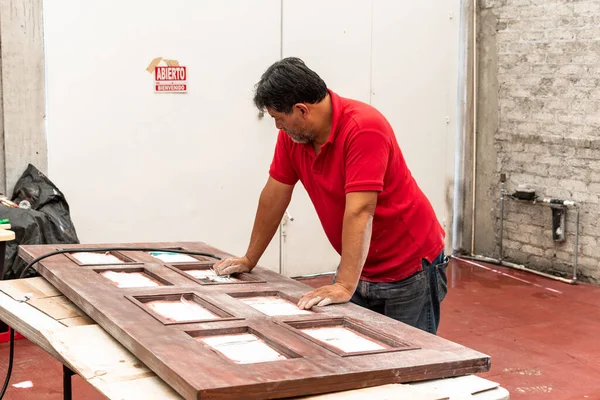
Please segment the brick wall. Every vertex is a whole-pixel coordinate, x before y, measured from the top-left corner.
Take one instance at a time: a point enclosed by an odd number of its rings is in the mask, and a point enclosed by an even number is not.
[[[495,54],[485,56],[497,57],[494,65],[497,75],[498,122],[494,140],[497,176],[502,172],[507,174],[507,190],[510,194],[520,183],[534,187],[539,195],[573,200],[581,204],[579,259],[581,278],[600,283],[600,26],[600,1],[548,0],[482,0],[479,4],[481,15],[492,13],[494,17]],[[573,260],[575,224],[575,214],[569,211],[567,228],[568,236],[566,243],[553,243],[551,232],[551,212],[548,207],[507,202],[505,210],[504,254],[507,259],[530,265],[540,270],[570,271]],[[493,215],[496,219],[499,213],[494,209]]]

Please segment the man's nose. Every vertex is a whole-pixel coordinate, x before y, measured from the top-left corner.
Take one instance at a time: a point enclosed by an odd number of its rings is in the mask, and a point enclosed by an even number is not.
[[[283,129],[283,126],[281,122],[275,121],[276,128],[279,129]]]

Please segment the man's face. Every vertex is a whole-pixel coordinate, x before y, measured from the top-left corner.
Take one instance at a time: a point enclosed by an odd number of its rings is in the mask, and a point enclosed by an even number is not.
[[[299,109],[295,106],[289,114],[275,111],[271,109],[267,109],[268,113],[274,118],[276,127],[287,133],[288,135],[294,142],[303,144],[310,143],[316,137],[310,126],[306,114]]]

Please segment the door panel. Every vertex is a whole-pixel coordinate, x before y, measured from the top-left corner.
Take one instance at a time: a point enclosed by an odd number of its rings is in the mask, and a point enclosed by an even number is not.
[[[308,66],[321,76],[330,89],[342,96],[369,102],[370,82],[371,18],[371,0],[333,0],[327,1],[311,0],[302,2],[283,0],[283,23],[282,46],[283,57],[294,56],[302,58]],[[325,235],[311,201],[301,184],[297,185],[289,210],[294,221],[284,221],[285,229],[282,244],[283,273],[288,276],[294,276],[334,271],[339,263],[339,256],[332,247]]]
[[[373,15],[372,86],[372,104],[386,115],[393,127],[408,165],[419,185],[431,201],[440,221],[449,229],[452,224],[448,217],[451,206],[451,188],[453,176],[453,163],[455,126],[458,49],[458,11],[460,3],[432,0],[413,2],[401,2],[390,0],[375,0]]]
[[[280,57],[281,4],[279,0],[174,1],[83,1],[44,1],[48,104],[49,175],[67,196],[77,230],[83,242],[205,240],[229,249],[236,254],[243,254],[248,243],[259,194],[266,180],[276,138],[272,123],[268,118],[260,119],[252,101],[252,88],[268,65]],[[153,75],[145,69],[156,56],[176,60],[188,69],[188,94],[154,94]],[[279,270],[279,240],[277,236],[261,261],[262,266]]]

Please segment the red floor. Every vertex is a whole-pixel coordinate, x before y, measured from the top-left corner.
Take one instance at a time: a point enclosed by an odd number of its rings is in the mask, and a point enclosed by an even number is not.
[[[542,399],[547,400],[600,399],[600,288],[582,284],[574,286],[506,268],[458,261],[454,260],[448,270],[450,290],[442,307],[442,321],[438,335],[490,355],[492,359],[492,370],[481,376],[499,383],[511,392],[511,399]],[[23,339],[16,342],[14,367],[10,386],[5,397],[10,400],[25,399],[62,399],[62,366],[43,351]],[[73,399],[105,399],[77,376],[73,378]],[[8,357],[8,344],[3,342],[0,346],[0,381],[5,376]],[[312,285],[328,284],[331,278],[325,277],[305,281]],[[29,381],[34,385],[30,388],[16,388],[12,385]]]

